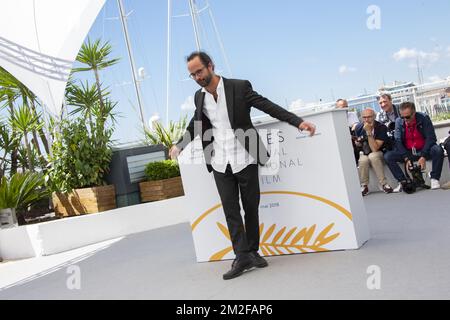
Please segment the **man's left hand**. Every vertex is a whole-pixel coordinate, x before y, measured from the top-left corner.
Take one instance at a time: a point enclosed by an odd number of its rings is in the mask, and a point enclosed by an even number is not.
[[[316,127],[314,124],[305,121],[300,124],[299,128],[301,131],[305,130],[309,132],[310,132],[310,136],[313,136],[315,133]]]

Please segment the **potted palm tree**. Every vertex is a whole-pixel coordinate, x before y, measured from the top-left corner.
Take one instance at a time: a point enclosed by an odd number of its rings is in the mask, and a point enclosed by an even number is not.
[[[76,60],[83,65],[73,69],[74,72],[93,71],[95,81],[95,85],[90,85],[88,81],[77,83],[72,78],[66,90],[66,100],[71,110],[68,115],[70,121],[66,119],[59,123],[57,130],[54,130],[54,142],[52,147],[51,166],[49,174],[53,192],[52,199],[56,216],[67,216],[99,212],[116,208],[115,189],[114,185],[106,185],[104,178],[108,172],[112,154],[111,143],[111,137],[114,129],[115,119],[114,109],[116,105],[108,99],[109,93],[102,88],[98,71],[116,64],[120,59],[109,59],[113,47],[106,41],[103,45],[99,39],[93,42],[89,39],[82,46]]]
[[[19,208],[25,208],[47,196],[47,189],[44,187],[45,183],[44,176],[40,173],[36,173],[28,171],[24,173],[14,173],[9,179],[5,176],[2,177],[0,183],[0,228],[18,226],[18,220],[16,214],[16,210]]]
[[[162,200],[185,195],[184,194],[180,173],[179,166],[177,162],[173,160],[165,160],[161,161],[150,162],[146,165],[145,174],[147,181],[141,182],[139,184],[141,199],[142,202],[146,202]]]

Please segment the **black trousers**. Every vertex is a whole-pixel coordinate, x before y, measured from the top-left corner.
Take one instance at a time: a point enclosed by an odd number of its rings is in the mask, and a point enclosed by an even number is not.
[[[258,164],[251,164],[241,171],[237,173],[233,173],[229,164],[225,173],[221,173],[214,170],[213,173],[218,191],[220,196],[230,235],[234,252],[237,257],[246,253],[259,250],[259,222],[258,211],[260,199],[258,168]],[[242,219],[239,199],[239,194],[240,194],[245,215],[244,216],[245,223]]]
[[[450,167],[450,137],[445,140],[447,141],[444,141],[444,147],[447,153],[449,165],[449,169]]]

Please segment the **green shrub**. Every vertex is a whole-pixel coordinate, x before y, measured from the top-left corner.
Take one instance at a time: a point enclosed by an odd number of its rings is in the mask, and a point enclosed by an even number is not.
[[[148,181],[154,181],[167,179],[175,177],[180,176],[180,172],[178,163],[173,160],[165,160],[161,161],[151,162],[146,165],[145,175]]]
[[[446,113],[442,113],[433,117],[432,121],[435,122],[443,121],[448,120],[450,119],[450,112]]]
[[[48,171],[49,185],[52,191],[63,192],[70,192],[74,189],[106,185],[104,179],[109,170],[112,153],[110,142],[112,130],[105,129],[100,126],[96,126],[93,133],[90,132],[86,123],[82,118],[78,118],[71,121],[62,121],[60,124],[60,131],[55,137],[52,147],[52,156],[50,157],[50,167]]]

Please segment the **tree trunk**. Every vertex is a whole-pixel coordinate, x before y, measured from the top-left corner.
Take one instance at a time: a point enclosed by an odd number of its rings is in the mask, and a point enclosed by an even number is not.
[[[35,130],[33,130],[33,138],[31,142],[35,147],[37,151],[39,159],[41,163],[41,167],[45,169],[48,163],[46,159],[42,153],[40,149],[39,143],[37,139],[37,136]]]
[[[43,129],[41,129],[43,128],[39,129],[39,135],[40,137],[46,152],[48,154],[50,153],[49,148],[49,144],[46,137]],[[31,100],[31,104],[32,112],[33,110],[35,116],[37,116],[37,114],[34,99]],[[36,140],[37,142],[37,138],[35,138]]]
[[[105,108],[101,91],[100,79],[99,78],[98,70],[94,68],[94,72],[96,80],[96,84],[99,96],[100,110],[100,119],[97,119],[97,120],[96,126],[100,126],[96,130],[96,134],[100,136],[100,141],[103,141],[104,123],[104,116]],[[98,120],[101,120],[99,124]]]
[[[11,175],[15,174],[17,172],[18,166],[18,147],[16,146],[15,145],[11,153]],[[14,106],[10,97],[9,98],[10,116],[11,118],[14,112]],[[12,135],[15,136],[17,132],[16,131],[14,127],[12,127]]]
[[[103,96],[102,95],[100,81],[99,77],[98,70],[94,68],[93,70],[95,75],[96,83],[97,88],[99,96],[99,101],[101,109],[101,115],[103,115],[105,108],[103,100]]]
[[[27,135],[29,134],[25,131],[24,134],[24,138],[26,147],[26,151],[28,159],[29,170],[34,171],[33,161],[32,156],[31,150]]]

